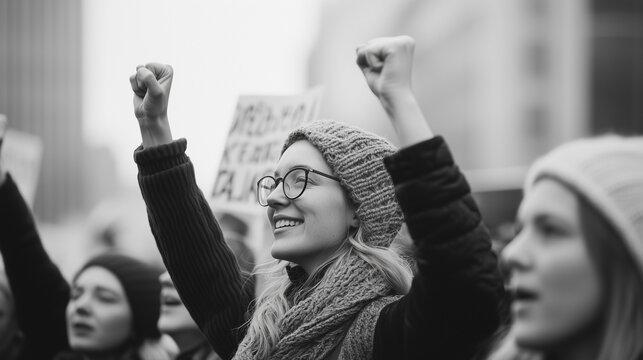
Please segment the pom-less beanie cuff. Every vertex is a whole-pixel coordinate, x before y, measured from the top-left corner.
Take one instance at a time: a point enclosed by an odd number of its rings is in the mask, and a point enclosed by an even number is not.
[[[535,162],[528,172],[525,184],[525,193],[528,194],[540,177],[549,176],[558,179],[574,189],[590,202],[616,230],[633,256],[643,276],[643,137],[625,137],[613,135],[599,137],[576,140],[558,147]]]
[[[340,179],[341,184],[356,208],[356,214],[360,221],[363,231],[365,243],[372,246],[389,246],[399,231],[403,222],[403,216],[395,195],[393,182],[385,168],[383,158],[396,152],[396,147],[382,137],[359,128],[331,120],[318,120],[306,124],[292,131],[283,146],[282,153],[291,145],[298,140],[306,140],[319,150],[335,175]]]

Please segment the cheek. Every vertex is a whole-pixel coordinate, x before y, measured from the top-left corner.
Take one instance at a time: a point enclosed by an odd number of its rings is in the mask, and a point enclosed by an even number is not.
[[[343,241],[347,235],[353,213],[347,205],[343,198],[330,198],[320,199],[319,206],[315,212],[310,214],[310,216],[307,220],[307,229],[314,238],[325,239],[329,242]]]
[[[94,309],[94,315],[101,332],[106,336],[116,339],[117,338],[127,338],[130,334],[132,330],[132,319],[127,305],[117,305],[119,306],[109,305],[96,306]]]
[[[603,301],[602,288],[597,271],[584,252],[579,252],[574,256],[561,256],[551,255],[547,263],[542,263],[540,267],[540,307],[531,320],[526,322],[528,331],[536,341],[554,344],[581,333],[595,325],[600,313]]]
[[[553,266],[543,279],[543,284],[546,291],[544,299],[552,322],[565,324],[569,323],[569,327],[579,326],[592,320],[598,312],[602,301],[602,294],[600,280],[595,268],[587,259],[571,259],[567,262],[559,264],[557,268]]]

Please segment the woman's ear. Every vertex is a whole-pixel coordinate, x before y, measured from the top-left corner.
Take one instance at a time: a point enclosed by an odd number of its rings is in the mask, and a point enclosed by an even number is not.
[[[350,227],[356,229],[359,227],[360,223],[360,221],[358,217],[355,212],[353,212],[352,219],[350,225]]]

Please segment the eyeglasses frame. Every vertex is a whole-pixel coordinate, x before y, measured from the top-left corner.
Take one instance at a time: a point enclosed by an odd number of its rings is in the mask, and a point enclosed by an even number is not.
[[[298,166],[291,169],[281,177],[276,178],[270,175],[262,176],[256,183],[256,193],[257,201],[261,207],[266,207],[270,204],[266,203],[265,205],[261,203],[259,196],[259,185],[264,179],[269,178],[273,179],[275,183],[275,188],[271,192],[275,191],[279,186],[280,182],[282,185],[282,191],[284,195],[290,200],[295,200],[299,198],[305,192],[308,182],[309,172],[328,178],[338,182],[342,181],[337,177],[311,168]],[[284,179],[291,173],[296,170],[301,170],[305,171],[306,180],[303,188],[299,195],[293,198],[289,197],[286,193],[284,186]]]

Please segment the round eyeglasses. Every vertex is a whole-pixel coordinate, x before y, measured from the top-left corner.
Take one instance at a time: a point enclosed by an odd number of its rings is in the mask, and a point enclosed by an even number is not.
[[[314,173],[339,182],[341,180],[334,176],[310,168],[296,167],[289,171],[282,177],[276,178],[272,176],[265,176],[258,180],[256,189],[257,199],[260,205],[265,207],[268,206],[268,197],[278,186],[281,182],[284,195],[290,200],[294,200],[300,197],[304,192],[307,186],[309,173]]]

